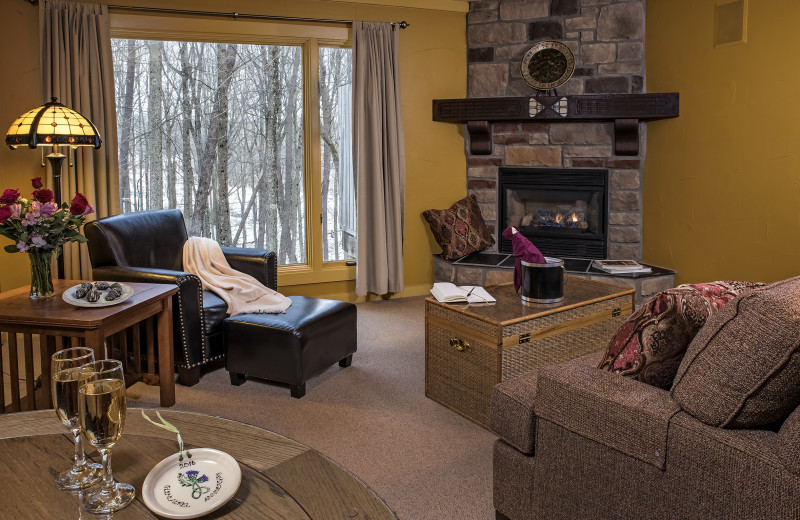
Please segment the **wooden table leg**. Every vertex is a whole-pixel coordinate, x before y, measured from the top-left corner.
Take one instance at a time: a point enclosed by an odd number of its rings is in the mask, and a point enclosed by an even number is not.
[[[104,332],[100,329],[93,329],[89,330],[86,330],[84,339],[85,341],[85,346],[93,349],[94,351],[96,361],[107,359],[107,356],[105,346],[105,337]]]
[[[162,299],[163,305],[163,309],[157,316],[159,371],[160,403],[162,407],[169,407],[175,404],[174,348],[173,341],[172,300],[170,295]]]

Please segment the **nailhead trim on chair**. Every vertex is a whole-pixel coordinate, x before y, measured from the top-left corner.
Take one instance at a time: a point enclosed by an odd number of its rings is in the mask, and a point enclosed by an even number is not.
[[[193,368],[204,364],[215,359],[219,359],[219,356],[209,360],[206,356],[207,349],[205,333],[204,314],[203,312],[200,313],[201,347],[201,353],[202,359],[200,363],[190,364],[188,357],[188,345],[186,340],[185,327],[183,318],[181,293],[179,290],[178,295],[179,314],[181,335],[184,353],[184,364],[178,366],[182,368]],[[199,309],[203,310],[202,284],[196,275],[188,274],[177,278],[177,285],[179,286],[188,280],[194,279],[198,282],[200,289],[198,293],[198,297]]]

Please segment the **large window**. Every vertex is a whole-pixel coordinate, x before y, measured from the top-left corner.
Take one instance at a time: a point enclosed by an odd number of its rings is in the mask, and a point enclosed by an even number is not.
[[[312,55],[306,44],[247,44],[114,38],[112,42],[117,100],[121,204],[123,212],[168,208],[182,209],[190,235],[211,237],[223,245],[266,248],[277,251],[280,265],[312,266],[354,258],[355,210],[351,155],[351,49],[321,46],[314,42]]]

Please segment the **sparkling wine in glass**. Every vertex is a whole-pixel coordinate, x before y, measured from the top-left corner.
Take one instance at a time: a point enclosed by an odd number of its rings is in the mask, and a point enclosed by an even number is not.
[[[72,431],[75,448],[72,467],[58,474],[56,478],[57,485],[63,489],[74,490],[84,488],[98,482],[101,477],[101,466],[95,463],[87,462],[84,451],[78,415],[78,390],[81,373],[80,369],[84,364],[94,361],[94,353],[91,348],[81,347],[59,350],[51,358],[52,388],[52,397],[57,416]]]
[[[80,378],[82,383],[83,382],[101,379],[118,379],[124,381],[124,371],[121,361],[112,359],[103,359],[105,360],[92,361],[81,366],[80,370],[81,374]]]
[[[80,424],[90,444],[98,449],[102,455],[103,477],[102,485],[99,489],[84,496],[84,508],[94,514],[109,513],[126,507],[133,499],[135,495],[134,487],[129,484],[116,482],[113,478],[110,463],[112,446],[118,441],[124,428],[126,413],[126,398],[124,381],[119,379],[101,379],[89,380],[83,379],[80,386],[78,403]]]

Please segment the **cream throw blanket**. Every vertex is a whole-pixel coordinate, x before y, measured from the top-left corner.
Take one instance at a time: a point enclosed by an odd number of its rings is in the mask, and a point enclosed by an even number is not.
[[[202,283],[202,287],[215,293],[227,303],[229,316],[251,313],[282,313],[292,304],[291,299],[263,285],[254,278],[230,267],[218,243],[211,239],[200,237],[190,237],[183,247],[183,262],[184,270],[199,277]]]

